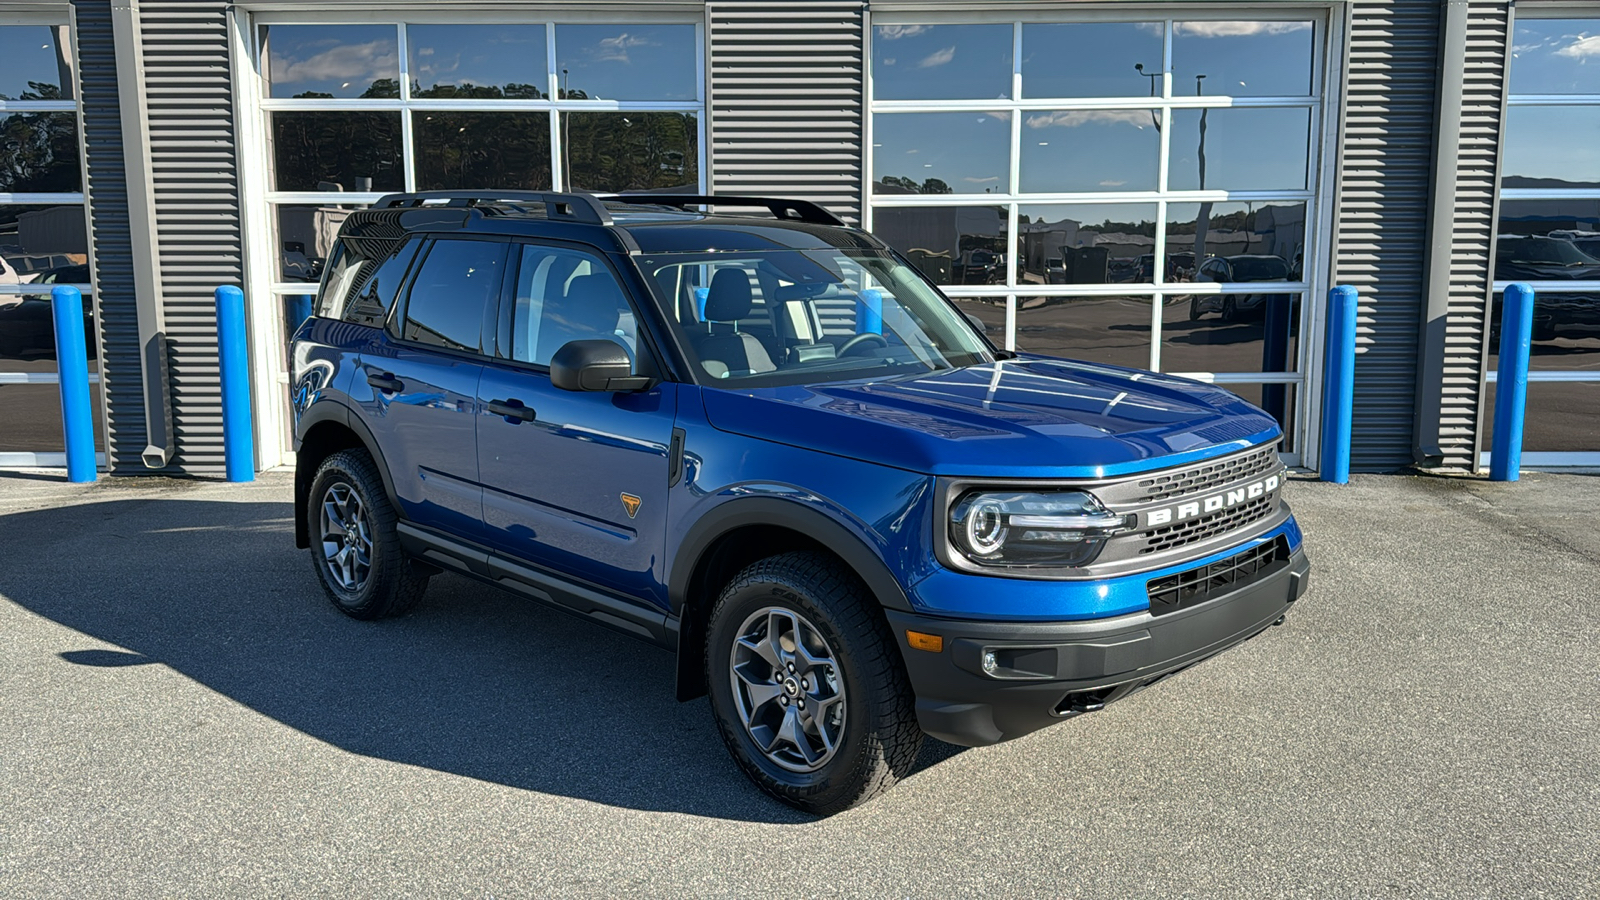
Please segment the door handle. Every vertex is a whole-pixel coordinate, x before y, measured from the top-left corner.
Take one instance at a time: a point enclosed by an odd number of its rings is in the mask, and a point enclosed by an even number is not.
[[[380,375],[371,373],[367,377],[367,384],[389,392],[398,393],[404,390],[404,382],[397,378],[390,372],[385,372]]]
[[[531,422],[536,420],[536,414],[535,410],[526,406],[520,400],[514,399],[504,400],[491,400],[487,405],[488,412],[502,416],[511,424],[516,424],[521,421]]]

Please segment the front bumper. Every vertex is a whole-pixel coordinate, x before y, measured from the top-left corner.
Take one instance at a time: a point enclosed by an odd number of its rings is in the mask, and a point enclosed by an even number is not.
[[[1302,548],[1296,548],[1283,567],[1243,586],[1191,607],[1154,617],[1147,611],[1093,620],[1062,622],[987,622],[943,618],[885,610],[903,653],[914,692],[919,723],[927,735],[964,746],[981,746],[1016,738],[1082,712],[1091,711],[1252,637],[1280,619],[1308,588],[1310,564]],[[940,652],[914,649],[908,644],[907,630],[943,638]],[[983,673],[984,652],[994,651],[999,665],[994,676]]]

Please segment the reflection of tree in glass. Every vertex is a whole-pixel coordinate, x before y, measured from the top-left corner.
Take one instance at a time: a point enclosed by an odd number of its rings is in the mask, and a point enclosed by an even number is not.
[[[450,190],[488,188],[534,190],[548,190],[552,187],[548,119],[546,113],[503,113],[420,111],[413,114],[418,188],[424,190]]]
[[[911,178],[900,176],[885,176],[880,180],[883,184],[901,188],[913,193],[930,194],[950,194],[954,193],[953,189],[943,180],[936,178],[928,178],[920,184]]]
[[[394,112],[330,111],[274,112],[272,116],[275,168],[275,189],[297,191],[318,190],[321,182],[338,183],[345,191],[398,190],[403,188],[401,152],[400,115]]]
[[[80,190],[78,147],[74,114],[67,112],[42,112],[38,113],[14,113],[0,117],[0,193],[35,192],[74,192]],[[21,100],[61,100],[59,86],[29,81],[30,91],[23,92]]]
[[[437,99],[545,99],[545,95],[534,84],[508,83],[504,86],[490,85],[477,85],[470,82],[464,82],[460,84],[437,84],[425,89],[421,88],[419,81],[412,81],[411,97]]]
[[[574,189],[600,191],[634,191],[698,186],[698,133],[694,114],[631,112],[627,113],[565,113],[562,118],[569,186]]]

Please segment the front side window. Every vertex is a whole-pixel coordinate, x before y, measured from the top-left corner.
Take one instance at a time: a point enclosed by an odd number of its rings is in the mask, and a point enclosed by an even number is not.
[[[597,257],[581,250],[526,244],[521,249],[513,311],[511,359],[547,367],[558,349],[574,340],[609,340],[624,346],[632,357],[637,346],[637,322],[624,291],[611,269]]]
[[[403,339],[455,350],[481,352],[484,320],[495,308],[502,284],[506,245],[500,242],[447,239],[436,241],[423,261],[409,292],[402,331]]]

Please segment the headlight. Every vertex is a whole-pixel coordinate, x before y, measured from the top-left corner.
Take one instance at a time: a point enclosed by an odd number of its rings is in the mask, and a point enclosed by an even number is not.
[[[982,566],[1005,567],[1073,567],[1086,565],[1096,558],[1107,538],[1131,526],[1127,516],[1113,514],[1093,496],[1082,492],[1032,493],[981,491],[964,494],[951,508],[949,534],[953,547],[970,561]]]

